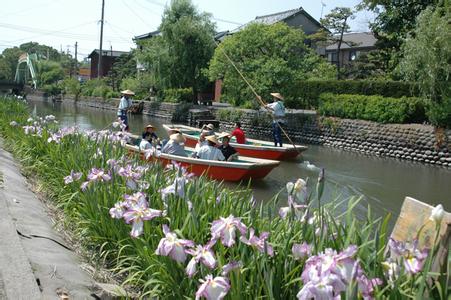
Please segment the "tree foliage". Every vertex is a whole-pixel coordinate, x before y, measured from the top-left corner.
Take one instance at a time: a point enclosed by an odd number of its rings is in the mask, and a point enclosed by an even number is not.
[[[274,25],[253,24],[227,38],[216,48],[215,53],[211,61],[208,73],[210,80],[223,79],[223,97],[227,101],[239,106],[255,98],[252,92],[225,56],[226,53],[256,89],[257,93],[265,98],[272,92],[276,91],[282,93],[287,99],[294,98],[296,94],[294,88],[297,81],[318,77],[319,70],[329,79],[335,75],[334,67],[326,62],[311,49],[304,44],[306,37],[301,30],[292,28],[283,23],[278,23]]]
[[[422,94],[431,101],[431,108],[429,114],[430,120],[434,125],[451,127],[451,87],[450,83],[451,71],[451,27],[449,23],[451,16],[450,8],[439,7],[435,9],[429,8],[422,12],[418,18],[417,27],[412,35],[407,39],[403,49],[404,56],[399,65],[398,71],[404,79],[418,82]]]
[[[136,75],[136,60],[132,50],[131,52],[122,55],[117,58],[109,72],[108,76],[109,82],[113,89],[113,90],[117,91],[120,87],[123,80],[128,77],[132,77]]]
[[[154,37],[142,44],[143,50],[138,56],[139,61],[145,63],[155,79],[158,89],[175,88],[193,88],[194,94],[203,88],[206,83],[206,78],[203,74],[202,70],[208,67],[208,63],[212,56],[214,51],[214,39],[215,27],[211,20],[210,14],[198,12],[196,8],[190,0],[172,0],[169,6],[165,9],[160,27],[161,35]]]
[[[363,0],[359,8],[365,8],[371,10],[377,14],[374,22],[370,24],[370,28],[374,33],[377,39],[376,45],[380,50],[379,54],[385,70],[389,72],[393,71],[399,62],[401,55],[400,49],[406,37],[414,30],[417,16],[425,9],[429,6],[435,6],[439,0],[416,0],[402,1],[380,0]]]
[[[346,7],[336,7],[328,14],[321,20],[321,24],[331,32],[330,40],[334,43],[337,43],[337,74],[339,80],[340,78],[340,52],[343,41],[343,34],[350,31],[349,20],[354,19],[354,15],[351,9]]]
[[[56,62],[50,61],[39,61],[36,65],[36,73],[38,84],[39,86],[51,84],[55,83],[60,80],[64,79],[64,71],[60,64]]]

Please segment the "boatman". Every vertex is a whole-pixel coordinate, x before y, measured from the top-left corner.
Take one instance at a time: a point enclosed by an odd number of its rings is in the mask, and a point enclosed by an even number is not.
[[[124,124],[126,127],[125,126],[125,131],[129,131],[129,127],[127,113],[130,108],[132,105],[131,96],[135,95],[135,93],[128,89],[121,92],[122,96],[118,107],[117,115]]]
[[[274,144],[276,148],[279,144],[282,148],[282,133],[281,128],[285,123],[285,108],[283,102],[284,99],[280,93],[270,93],[273,98],[273,102],[265,106],[272,112],[273,118],[273,132]]]

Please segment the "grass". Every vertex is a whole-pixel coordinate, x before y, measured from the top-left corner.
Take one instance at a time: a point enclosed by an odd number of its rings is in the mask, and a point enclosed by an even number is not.
[[[119,142],[113,142],[96,133],[86,134],[79,133],[66,135],[57,143],[47,141],[58,128],[51,122],[42,125],[42,136],[24,133],[22,126],[33,122],[27,122],[29,115],[25,103],[5,98],[0,100],[0,131],[6,143],[28,172],[37,176],[54,203],[65,214],[66,222],[85,248],[95,253],[94,261],[105,262],[109,269],[124,280],[121,284],[140,290],[140,297],[152,297],[168,299],[193,299],[202,279],[209,274],[220,276],[222,267],[232,261],[240,261],[243,266],[227,275],[231,287],[227,295],[227,299],[293,299],[306,283],[300,278],[306,267],[307,257],[296,260],[292,251],[293,244],[306,242],[312,247],[310,256],[319,255],[329,247],[339,252],[351,245],[357,245],[357,252],[352,259],[358,263],[367,278],[380,278],[383,284],[375,286],[371,296],[380,299],[416,298],[419,292],[427,297],[446,300],[449,292],[446,282],[449,270],[444,270],[440,277],[429,272],[431,256],[421,273],[411,274],[405,271],[400,260],[401,271],[394,282],[389,282],[382,263],[388,259],[385,253],[389,236],[387,230],[389,217],[374,219],[369,208],[367,217],[360,221],[352,212],[359,200],[355,198],[348,199],[348,208],[345,213],[338,215],[340,204],[332,199],[321,199],[324,181],[319,180],[316,193],[311,194],[304,200],[309,206],[301,211],[305,218],[298,218],[293,212],[283,219],[275,208],[278,201],[287,201],[278,193],[271,202],[254,205],[251,190],[233,190],[225,188],[222,184],[203,177],[186,180],[182,195],[169,194],[165,200],[161,191],[182,176],[180,171],[168,169],[157,163],[146,164],[135,156],[128,156]],[[235,246],[226,248],[219,240],[212,248],[218,264],[213,270],[199,263],[197,273],[190,279],[185,272],[187,262],[179,263],[168,257],[154,254],[163,236],[162,225],[166,224],[180,238],[191,240],[200,245],[206,245],[211,240],[211,225],[213,221],[231,215],[238,217],[249,228],[254,228],[258,237],[264,232],[270,233],[262,251],[240,241],[238,231]],[[142,165],[148,168],[137,181],[151,208],[164,211],[164,215],[144,222],[143,234],[136,238],[130,236],[131,225],[110,216],[109,210],[126,195],[136,192],[127,186],[127,179],[111,169],[108,159],[115,159],[123,166],[130,165],[133,170],[138,170]],[[90,183],[84,192],[79,187],[93,167],[111,171],[111,181]],[[363,297],[362,290],[358,292],[354,281],[348,281],[346,291],[342,291],[343,298]],[[62,179],[73,171],[83,172],[81,180],[66,185]],[[265,254],[269,247],[274,247],[274,256]],[[110,131],[105,136],[112,136]]]

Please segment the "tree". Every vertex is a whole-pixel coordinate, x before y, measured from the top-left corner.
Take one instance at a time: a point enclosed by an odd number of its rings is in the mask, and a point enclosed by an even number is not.
[[[414,81],[418,82],[421,93],[430,101],[430,106],[429,117],[433,125],[451,127],[451,87],[450,83],[451,73],[451,27],[448,22],[451,18],[451,13],[449,7],[437,7],[436,9],[428,8],[421,13],[417,21],[417,26],[413,34],[408,37],[403,48],[403,56],[397,70],[402,78],[406,80]]]
[[[126,54],[123,54],[117,58],[117,59],[110,70],[108,76],[108,78],[113,89],[113,90],[117,91],[120,86],[123,79],[129,77],[134,77],[137,71],[136,68],[136,60],[133,51]]]
[[[337,78],[340,79],[340,54],[341,46],[343,42],[343,37],[344,33],[349,32],[350,28],[348,21],[354,18],[354,15],[351,9],[346,7],[336,7],[328,14],[321,20],[321,24],[325,27],[330,30],[332,34],[331,39],[334,43],[338,43],[337,50]]]
[[[349,62],[349,64],[344,67],[343,74],[346,79],[361,79],[378,78],[378,79],[382,78],[386,75],[383,69],[383,67],[379,59],[378,50],[374,50],[367,53],[362,53],[355,61]]]
[[[2,63],[4,66],[0,72],[3,72],[0,76],[4,78],[5,80],[12,81],[15,79],[15,74],[18,60],[23,51],[21,50],[17,47],[12,47],[14,48],[5,48],[0,57],[0,60],[4,62]]]
[[[287,100],[296,100],[296,82],[318,76],[318,70],[325,74],[331,74],[335,77],[334,67],[321,58],[310,48],[305,45],[306,36],[301,30],[292,28],[283,23],[278,23],[273,25],[253,24],[227,38],[216,48],[208,73],[210,80],[223,79],[223,99],[236,105],[241,105],[255,97],[251,91],[226,57],[224,53],[226,53],[251,83],[259,95],[266,96],[275,91],[282,93]]]
[[[368,9],[376,13],[378,17],[369,25],[377,40],[376,45],[379,50],[379,58],[382,62],[386,72],[390,72],[395,69],[401,58],[402,53],[400,50],[405,39],[415,29],[416,19],[419,14],[430,5],[435,6],[439,0],[417,0],[401,1],[379,0],[363,0],[359,7],[361,9]]]
[[[186,88],[192,87],[195,95],[201,89],[206,78],[203,76],[202,69],[207,68],[214,51],[214,39],[215,27],[211,20],[211,15],[206,13],[199,13],[190,0],[172,0],[170,6],[165,9],[160,27],[164,41],[162,46],[166,46],[167,55],[165,55],[170,72],[165,74],[171,88]]]
[[[38,84],[38,86],[41,86],[48,85],[56,83],[64,78],[64,71],[60,64],[56,62],[50,61],[44,61],[40,60],[36,65],[36,73]]]

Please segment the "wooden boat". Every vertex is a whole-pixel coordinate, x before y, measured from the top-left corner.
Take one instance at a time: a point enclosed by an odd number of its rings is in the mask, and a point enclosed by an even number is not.
[[[251,179],[262,179],[276,167],[281,163],[278,161],[266,160],[248,157],[240,157],[239,160],[231,162],[206,160],[189,157],[194,153],[194,148],[185,147],[188,157],[183,157],[161,153],[157,158],[153,156],[147,159],[149,161],[159,160],[165,165],[174,161],[187,168],[188,172],[192,172],[197,176],[205,175],[213,179],[228,181],[241,181]],[[146,160],[144,153],[144,151],[140,151],[138,146],[130,145],[125,145],[129,152],[134,153],[140,153],[141,159]]]
[[[302,145],[296,145],[296,148],[291,145],[287,144],[282,147],[275,147],[273,143],[266,141],[246,138],[246,144],[237,144],[235,138],[233,137],[230,143],[238,152],[240,155],[244,156],[281,161],[282,160],[287,160],[296,158],[299,154],[307,149],[307,147]],[[183,125],[168,125],[164,124],[163,126],[167,132],[168,131],[174,128],[179,128],[186,138],[185,146],[194,147],[197,143],[201,130],[201,129],[196,128]]]

